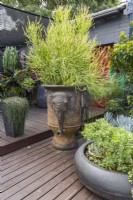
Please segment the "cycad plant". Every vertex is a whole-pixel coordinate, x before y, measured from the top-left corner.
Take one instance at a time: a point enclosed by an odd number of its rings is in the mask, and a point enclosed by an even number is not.
[[[102,60],[100,58],[100,51],[96,48],[97,44],[96,39],[89,39],[89,30],[92,25],[92,19],[86,7],[81,7],[75,16],[71,17],[71,7],[60,7],[53,12],[53,20],[51,20],[49,25],[47,31],[43,29],[45,28],[38,22],[29,22],[25,30],[25,34],[28,39],[28,44],[30,49],[29,54],[27,58],[27,63],[28,67],[32,69],[35,73],[37,77],[41,78],[42,82],[46,84],[61,85],[76,85],[77,87],[81,85],[85,85],[92,96],[97,97],[102,97],[106,94],[111,91],[112,84],[113,80],[109,81],[107,76],[105,76],[102,64]]]

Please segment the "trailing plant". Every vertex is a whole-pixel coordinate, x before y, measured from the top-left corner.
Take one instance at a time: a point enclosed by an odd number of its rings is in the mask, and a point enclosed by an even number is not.
[[[18,97],[8,97],[10,98],[5,98],[2,102],[2,109],[4,110],[3,114],[5,115],[7,120],[10,121],[11,124],[14,129],[15,135],[17,136],[19,134],[20,136],[22,132],[23,133],[24,128],[24,124],[23,124],[25,120],[25,117],[29,107],[28,101],[26,99]],[[18,133],[18,129],[20,132]]]
[[[5,51],[4,52],[3,58],[2,62],[3,60],[4,71],[7,72],[14,73],[16,68],[17,64],[18,57],[16,48],[12,47],[6,47]]]
[[[54,11],[53,16],[52,16],[55,21],[51,20],[46,32],[43,26],[38,22],[29,22],[25,30],[25,34],[28,39],[27,43],[28,43],[30,51],[27,57],[27,64],[30,69],[41,79],[43,83],[47,84],[60,85],[76,85],[77,87],[80,85],[85,85],[89,91],[91,95],[96,96],[102,97],[111,92],[113,81],[111,79],[109,83],[108,77],[105,76],[103,68],[102,61],[100,62],[101,55],[99,49],[95,49],[97,44],[95,39],[92,40],[88,38],[88,32],[92,24],[92,18],[91,18],[87,8],[82,7],[72,19],[71,12],[72,7],[60,7]],[[45,31],[45,37],[43,36]]]
[[[117,171],[119,172],[128,173],[129,182],[132,183],[133,179],[133,134],[131,134],[131,132],[126,131],[123,129],[118,127],[114,127],[110,126],[108,122],[107,123],[104,119],[100,119],[95,122],[88,124],[86,124],[82,133],[84,137],[85,138],[92,141],[92,146],[90,150],[89,144],[86,153],[87,157],[92,161],[100,166],[109,170]],[[91,149],[92,153],[96,156],[90,156],[89,152]]]

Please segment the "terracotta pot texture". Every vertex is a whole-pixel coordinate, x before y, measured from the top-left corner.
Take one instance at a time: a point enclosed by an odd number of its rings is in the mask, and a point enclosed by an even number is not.
[[[81,123],[81,91],[79,90],[75,90],[75,87],[69,86],[71,87],[63,86],[45,86],[47,95],[48,111],[48,124],[51,129],[54,133],[53,143],[54,147],[58,149],[65,150],[73,149],[77,147],[77,142],[75,139],[75,133],[80,129]]]

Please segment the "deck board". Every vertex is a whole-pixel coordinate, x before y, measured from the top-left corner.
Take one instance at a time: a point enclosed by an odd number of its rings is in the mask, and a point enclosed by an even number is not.
[[[13,138],[8,136],[6,136],[5,131],[2,115],[0,113],[0,155],[4,155],[21,148],[42,140],[47,138],[53,135],[49,128],[47,124],[47,110],[45,109],[35,108],[31,108],[26,119],[24,135],[22,136],[17,137]],[[103,109],[89,108],[88,117],[91,118],[97,116],[101,116],[103,113]]]
[[[77,177],[73,163],[76,149],[69,151],[60,151],[54,149],[51,143],[52,138],[49,138],[31,145],[29,149],[25,147],[14,152],[8,154],[1,157],[1,188],[0,199],[3,200],[55,200],[104,200],[96,195],[95,195],[84,187]],[[82,137],[78,140],[79,146],[86,141]]]
[[[15,138],[10,137],[6,136],[3,122],[1,114],[0,115],[0,178],[0,200],[66,200],[104,200],[85,188],[79,180],[75,172],[73,163],[74,157],[76,150],[66,151],[60,151],[54,149],[51,142],[52,140],[51,138],[52,134],[47,125],[47,110],[43,109],[35,108],[30,109],[30,110],[26,120],[25,133],[23,136]],[[97,110],[90,114],[90,118],[96,116],[102,115],[103,111],[101,110]],[[86,141],[82,137],[78,140],[79,146]]]
[[[47,124],[47,110],[45,109],[35,108],[31,108],[27,116],[25,126],[24,134],[23,136],[15,137],[15,138],[8,136],[6,136],[5,131],[2,115],[0,113],[0,155],[4,155],[11,152],[34,143],[49,137],[53,135],[49,128]]]

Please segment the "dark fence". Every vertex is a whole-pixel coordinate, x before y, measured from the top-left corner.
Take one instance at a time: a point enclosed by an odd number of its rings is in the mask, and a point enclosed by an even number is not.
[[[49,18],[45,17],[41,17],[37,15],[27,12],[17,9],[1,4],[0,5],[0,47],[9,46],[15,46],[24,44],[26,40],[26,36],[25,38],[23,31],[23,27],[27,24],[28,19],[31,21],[40,20],[41,23],[47,28],[49,22]]]

